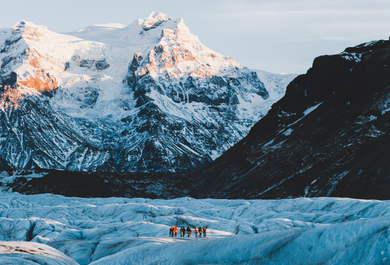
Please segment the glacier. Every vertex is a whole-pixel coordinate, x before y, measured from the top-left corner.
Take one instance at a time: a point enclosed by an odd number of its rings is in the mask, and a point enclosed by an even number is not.
[[[136,198],[88,198],[66,197],[48,194],[32,195],[22,195],[10,192],[2,192],[0,198],[0,263],[5,264],[257,264],[390,264],[390,202],[386,201],[339,198],[305,198],[274,200],[240,200],[179,198],[171,200]],[[170,225],[185,226],[208,226],[207,238],[172,238],[168,236]]]

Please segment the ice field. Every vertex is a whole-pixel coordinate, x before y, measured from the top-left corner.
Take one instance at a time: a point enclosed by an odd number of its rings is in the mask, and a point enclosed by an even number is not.
[[[132,199],[122,198],[71,198],[47,194],[29,196],[4,192],[0,196],[0,264],[213,264],[217,263],[228,264],[390,264],[389,251],[390,233],[390,201],[363,200],[338,198],[308,198],[273,200],[226,200],[182,198],[170,200],[156,200],[137,198]],[[169,229],[170,225],[187,226],[208,226],[207,238],[169,238]]]

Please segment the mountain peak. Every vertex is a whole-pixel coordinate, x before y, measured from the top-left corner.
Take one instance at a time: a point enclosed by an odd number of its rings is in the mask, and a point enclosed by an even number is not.
[[[163,13],[158,13],[154,11],[143,21],[143,28],[144,30],[148,30],[153,29],[157,27],[163,23],[167,21],[172,20],[172,18],[167,15]]]
[[[18,23],[13,26],[13,31],[12,35],[24,38],[29,40],[40,41],[46,38],[46,33],[48,32],[47,28],[48,27],[35,25],[34,23],[22,20],[22,21]]]

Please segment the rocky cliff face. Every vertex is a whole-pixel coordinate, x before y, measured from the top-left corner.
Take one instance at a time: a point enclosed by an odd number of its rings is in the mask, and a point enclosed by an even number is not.
[[[363,44],[350,48],[339,54],[319,57],[314,60],[312,68],[304,75],[299,76],[288,85],[286,95],[272,107],[269,113],[254,126],[245,138],[215,161],[200,175],[208,197],[241,198],[283,198],[303,196],[340,196],[366,198],[389,199],[388,187],[390,170],[388,161],[390,152],[388,141],[390,130],[389,98],[390,76],[390,41],[381,40]]]
[[[127,75],[126,82],[129,92],[134,93],[134,99],[139,112],[136,116],[128,117],[123,120],[129,128],[122,133],[126,142],[119,156],[128,158],[128,163],[123,170],[145,171],[148,167],[158,171],[163,171],[179,168],[190,170],[204,165],[220,154],[244,136],[251,125],[251,117],[245,118],[240,116],[246,112],[242,110],[244,104],[252,104],[251,99],[260,100],[266,100],[269,96],[267,91],[255,73],[250,71],[229,57],[222,56],[208,49],[197,40],[183,24],[182,20],[176,20],[177,25],[175,29],[162,29],[160,42],[146,54],[136,53],[133,58]],[[131,144],[137,141],[137,145]]]
[[[189,171],[209,163],[245,136],[254,123],[264,116],[272,104],[283,95],[284,91],[276,93],[271,89],[267,90],[255,72],[251,71],[231,58],[212,51],[199,42],[198,38],[190,33],[182,19],[173,20],[165,14],[153,13],[144,20],[138,20],[127,26],[115,24],[95,25],[66,34],[57,34],[44,27],[22,21],[12,28],[0,30],[0,101],[1,135],[0,156],[8,166],[15,168],[36,168],[81,171],[117,171],[121,172],[180,171]]]
[[[49,101],[55,91],[58,87],[56,73],[64,71],[64,66],[58,61],[49,55],[41,54],[39,44],[47,38],[48,32],[45,27],[40,27],[27,22],[21,22],[7,32],[3,32],[5,40],[1,49],[1,77],[3,88],[0,96],[1,141],[1,148],[0,155],[11,166],[15,168],[50,168],[88,170],[96,169],[97,165],[92,165],[86,161],[90,156],[97,157],[104,161],[108,156],[107,152],[98,150],[88,142],[78,130],[73,127],[68,117],[52,108]],[[79,153],[83,154],[82,161],[70,158],[71,156]]]

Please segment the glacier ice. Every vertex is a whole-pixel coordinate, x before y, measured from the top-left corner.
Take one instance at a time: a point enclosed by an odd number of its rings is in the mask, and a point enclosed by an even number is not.
[[[170,200],[156,200],[140,198],[94,198],[84,199],[45,194],[29,196],[5,192],[0,196],[0,252],[3,246],[27,248],[35,247],[55,249],[65,254],[71,259],[81,264],[195,264],[204,263],[241,264],[388,264],[390,255],[389,241],[390,237],[390,205],[389,201],[364,200],[341,198],[308,198],[273,200],[230,200],[181,198]],[[168,234],[170,225],[187,226],[208,226],[207,238],[169,238]],[[7,256],[2,253],[1,258],[25,259],[24,254],[18,253]]]

